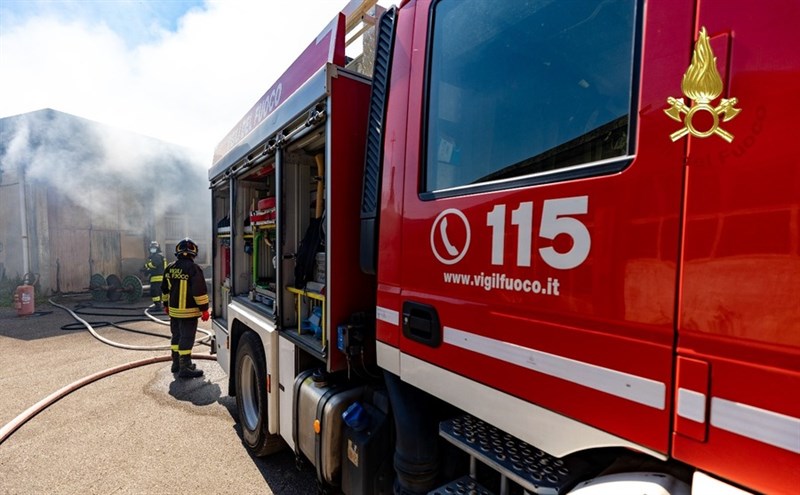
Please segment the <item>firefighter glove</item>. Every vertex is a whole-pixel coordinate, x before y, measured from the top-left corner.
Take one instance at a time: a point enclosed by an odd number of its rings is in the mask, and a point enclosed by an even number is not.
[[[202,321],[208,321],[209,319],[209,311],[205,310],[207,311],[203,311],[201,317]]]
[[[166,305],[164,305],[164,310],[165,314],[169,315],[169,307]]]

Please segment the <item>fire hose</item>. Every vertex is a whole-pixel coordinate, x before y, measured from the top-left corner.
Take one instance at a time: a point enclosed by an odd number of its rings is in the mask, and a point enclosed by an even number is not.
[[[48,407],[62,398],[86,385],[120,372],[152,364],[171,361],[171,356],[160,356],[131,362],[101,371],[80,379],[66,386],[51,394],[26,410],[0,429],[0,445],[18,429],[27,422]],[[216,357],[208,354],[193,354],[191,358],[195,359],[216,360]]]
[[[173,360],[170,355],[166,355],[134,361],[103,370],[80,379],[60,389],[46,397],[24,411],[0,429],[0,445],[24,424],[54,403],[73,392],[85,386],[101,379],[121,372],[140,367]],[[142,346],[128,345],[115,342],[100,336],[91,324],[82,318],[74,311],[49,299],[49,303],[68,312],[79,322],[88,329],[91,334],[98,340],[108,345],[129,350],[171,350],[171,346]],[[205,354],[193,354],[192,359],[216,360],[216,356]],[[201,343],[211,339],[211,333],[205,330],[197,329],[207,335],[204,337],[196,339],[195,343]],[[168,323],[153,316],[145,308],[145,314],[151,319],[158,323],[168,325]]]
[[[62,309],[70,313],[74,319],[86,327],[89,332],[98,340],[108,345],[124,349],[133,350],[169,350],[172,348],[168,345],[156,346],[142,346],[122,344],[110,340],[98,334],[93,326],[88,322],[82,318],[74,311],[67,307],[54,302],[52,298],[47,301],[52,305]],[[205,334],[205,337],[201,337],[195,340],[195,344],[200,343],[205,343],[211,339],[212,335],[208,330],[198,329],[198,331]],[[154,317],[146,309],[144,312],[147,317],[160,324],[164,325],[168,325],[169,323]]]

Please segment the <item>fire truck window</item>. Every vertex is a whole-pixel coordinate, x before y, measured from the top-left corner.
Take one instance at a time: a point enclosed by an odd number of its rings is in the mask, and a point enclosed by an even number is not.
[[[563,169],[627,155],[629,119],[632,94],[633,44],[636,0],[584,0],[564,3],[547,0],[532,0],[509,2],[487,2],[483,0],[441,0],[435,4],[428,71],[427,143],[423,190],[434,191]]]

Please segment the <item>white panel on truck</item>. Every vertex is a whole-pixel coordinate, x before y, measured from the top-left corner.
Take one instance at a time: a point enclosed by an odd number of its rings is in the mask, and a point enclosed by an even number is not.
[[[285,338],[278,337],[279,345],[279,409],[280,413],[279,428],[281,437],[287,442],[291,449],[295,450],[292,431],[293,427],[292,412],[294,400],[293,396],[295,372],[295,348],[294,344]]]

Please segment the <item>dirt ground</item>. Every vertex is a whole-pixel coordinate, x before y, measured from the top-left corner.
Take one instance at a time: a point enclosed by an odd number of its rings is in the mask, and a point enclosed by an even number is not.
[[[312,468],[306,466],[298,472],[293,452],[287,450],[266,458],[252,458],[243,445],[235,418],[235,400],[227,395],[227,377],[214,360],[196,359],[205,376],[194,380],[178,380],[170,371],[168,362],[151,364],[121,372],[82,387],[58,401],[20,427],[0,445],[0,494],[149,494],[182,493],[309,495],[317,492]],[[35,314],[19,318],[13,308],[0,308],[0,429],[46,397],[84,377],[131,362],[168,354],[167,350],[128,350],[100,342],[66,310],[38,300]],[[144,299],[135,304],[95,302],[87,296],[74,296],[53,300],[75,311],[95,328],[100,337],[129,346],[168,347],[169,327],[149,319],[143,313],[149,302]],[[208,354],[210,346],[197,344],[194,355]],[[200,328],[210,331],[210,323],[201,321]]]

